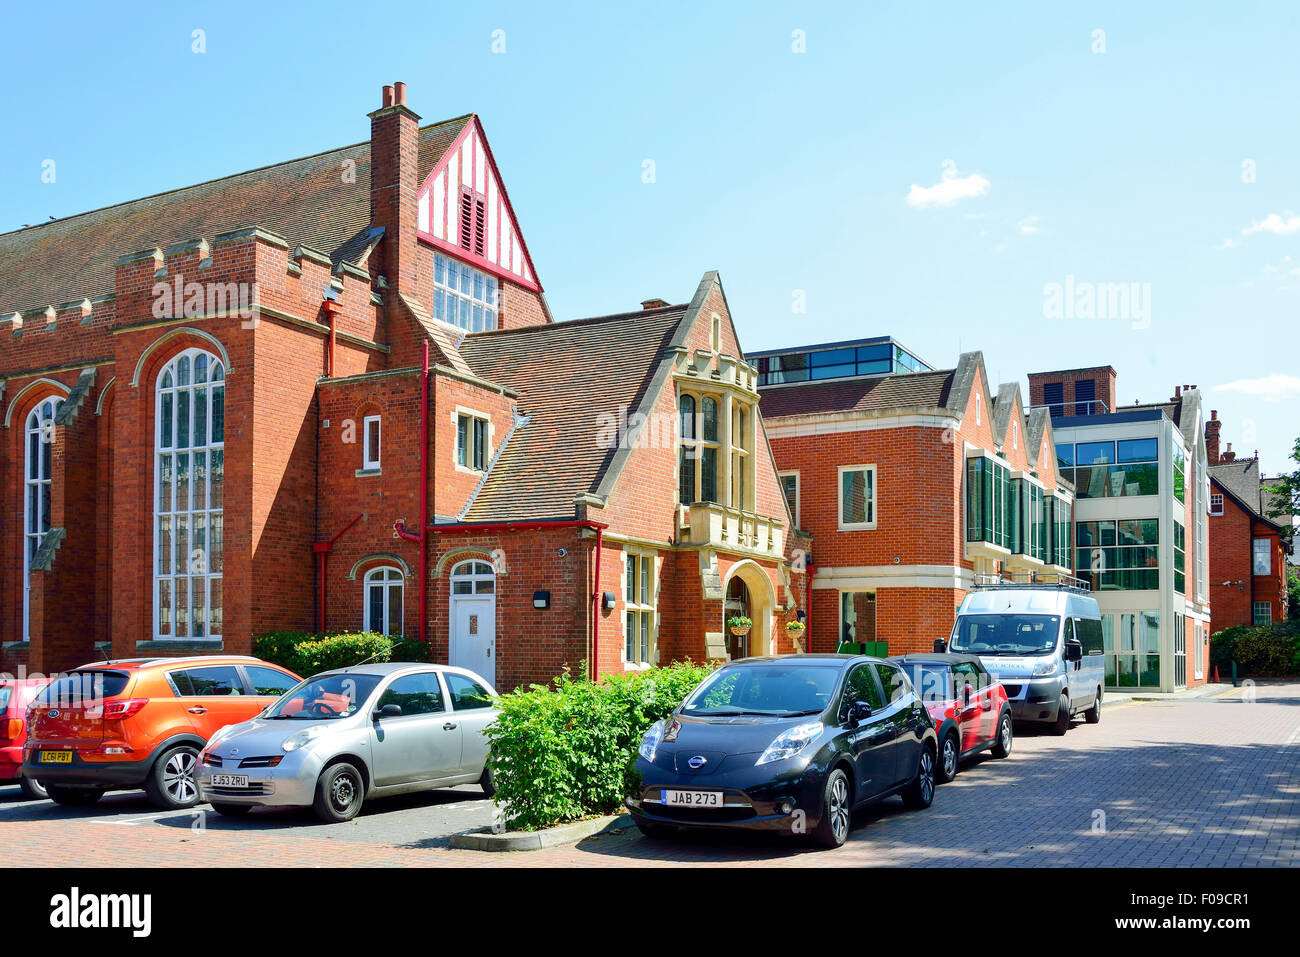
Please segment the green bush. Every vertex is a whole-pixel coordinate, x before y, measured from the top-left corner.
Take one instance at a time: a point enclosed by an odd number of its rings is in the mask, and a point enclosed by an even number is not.
[[[584,669],[576,679],[567,670],[548,686],[535,684],[495,699],[501,714],[487,730],[491,748],[489,763],[494,774],[497,804],[502,807],[508,830],[533,830],[569,821],[618,811],[634,780],[635,754],[648,727],[668,715],[712,669],[685,662],[662,668],[606,677],[595,683],[586,680]]]
[[[430,662],[431,644],[415,639],[403,639],[393,645],[387,660],[395,662]]]
[[[363,661],[388,661],[396,642],[394,638],[372,633],[344,633],[320,636],[304,632],[285,631],[269,633],[255,639],[253,652],[257,657],[280,665],[306,678],[321,672],[357,664]]]
[[[1233,660],[1237,663],[1238,677],[1279,677],[1300,674],[1300,621],[1289,620],[1265,626],[1232,626],[1211,636],[1211,662],[1219,667],[1222,679],[1230,677]]]

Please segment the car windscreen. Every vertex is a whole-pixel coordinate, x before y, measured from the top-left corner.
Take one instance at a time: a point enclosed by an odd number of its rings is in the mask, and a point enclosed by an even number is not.
[[[129,681],[129,676],[126,672],[84,670],[71,672],[56,678],[40,692],[34,703],[38,705],[64,708],[93,707],[103,699],[115,697],[124,691]]]
[[[12,696],[12,688],[7,685],[0,685],[0,713],[3,713],[7,709]]]
[[[335,719],[350,716],[367,700],[379,682],[381,676],[370,674],[337,673],[324,675],[305,680],[286,692],[264,713],[268,719],[307,720]]]
[[[959,616],[954,627],[950,648],[954,652],[991,656],[1003,655],[1016,656],[1040,655],[1052,652],[1056,648],[1060,627],[1060,617],[1053,615],[1007,613],[1003,614],[975,614]]]
[[[837,664],[815,665],[797,663],[775,663],[738,667],[724,667],[707,678],[686,700],[680,712],[684,715],[700,717],[735,715],[756,715],[782,717],[821,713],[829,704],[842,670]]]

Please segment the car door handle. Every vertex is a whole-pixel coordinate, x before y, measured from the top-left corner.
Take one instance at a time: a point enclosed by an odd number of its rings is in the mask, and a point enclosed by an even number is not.
[[[207,713],[208,709],[204,707],[200,706],[195,706],[187,709],[189,713],[199,715]]]
[[[444,730],[454,730],[458,725],[454,722],[446,722],[442,725]]]

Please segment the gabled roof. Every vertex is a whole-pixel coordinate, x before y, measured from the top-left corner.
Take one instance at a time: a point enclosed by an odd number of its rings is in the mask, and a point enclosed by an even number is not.
[[[992,429],[995,442],[1000,445],[1004,443],[1010,426],[1013,410],[1020,408],[1023,415],[1023,404],[1021,400],[1018,382],[1000,384],[994,403],[992,418]]]
[[[1274,517],[1268,513],[1275,507],[1276,497],[1262,487],[1258,458],[1248,458],[1208,465],[1210,479],[1241,507],[1255,518],[1272,526],[1280,532],[1289,533],[1289,524],[1283,525],[1282,516]]]
[[[206,237],[254,225],[331,256],[333,260],[361,261],[377,239],[370,235],[370,145],[368,141],[84,213],[0,235],[0,316],[114,293],[114,270],[117,259],[143,249]],[[423,182],[472,117],[467,115],[419,129],[419,176]],[[355,168],[355,178],[341,175]]]
[[[529,419],[506,441],[462,521],[506,521],[574,517],[574,497],[597,490],[619,449],[603,447],[598,440],[598,416],[636,410],[660,366],[667,360],[675,337],[690,308],[683,304],[656,309],[469,335],[460,345],[460,354],[478,376],[518,392],[518,410]]]

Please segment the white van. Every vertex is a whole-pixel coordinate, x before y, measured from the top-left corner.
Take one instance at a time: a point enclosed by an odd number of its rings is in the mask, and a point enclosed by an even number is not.
[[[976,587],[962,601],[946,650],[978,655],[988,671],[1002,682],[1016,720],[1049,723],[1056,734],[1065,734],[1073,715],[1082,712],[1089,724],[1100,721],[1104,679],[1103,639],[1098,603],[1085,588],[1072,585],[1001,583]]]

